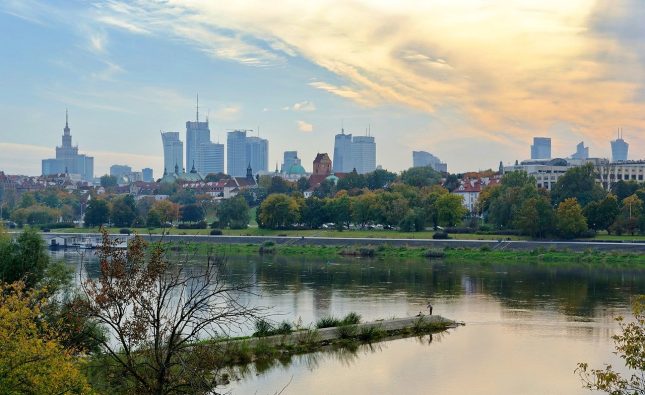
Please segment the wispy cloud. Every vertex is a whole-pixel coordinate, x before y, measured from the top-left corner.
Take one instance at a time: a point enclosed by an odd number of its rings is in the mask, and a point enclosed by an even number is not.
[[[238,105],[228,105],[218,109],[215,113],[215,118],[219,120],[226,121],[231,121],[236,120],[239,118],[242,108]]]
[[[297,127],[299,131],[308,133],[313,131],[313,125],[304,121],[300,120],[298,120],[297,123]]]

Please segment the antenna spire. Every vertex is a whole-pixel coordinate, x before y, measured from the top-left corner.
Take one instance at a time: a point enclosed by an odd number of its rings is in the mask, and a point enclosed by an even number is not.
[[[196,121],[199,122],[199,96],[197,92],[197,99],[196,116]]]
[[[66,107],[66,123],[65,127],[68,128],[68,110]]]

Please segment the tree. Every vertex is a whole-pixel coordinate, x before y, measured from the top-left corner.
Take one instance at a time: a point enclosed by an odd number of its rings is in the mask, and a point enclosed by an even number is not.
[[[449,174],[446,178],[444,184],[443,184],[446,189],[450,192],[454,191],[458,186],[459,188],[459,179],[457,175],[455,174]]]
[[[628,197],[636,193],[640,186],[636,181],[632,180],[629,181],[619,180],[611,186],[612,193],[616,195],[618,201],[621,201]]]
[[[281,193],[288,194],[294,190],[292,183],[285,180],[279,176],[272,176],[270,180],[267,190],[267,194]]]
[[[158,213],[162,224],[170,223],[178,219],[179,215],[179,205],[167,200],[156,201],[153,205],[153,209]]]
[[[12,220],[19,225],[27,224],[32,225],[39,225],[52,223],[57,221],[61,215],[61,210],[50,208],[43,205],[37,204],[24,208],[19,208],[14,210],[11,215]]]
[[[205,218],[205,214],[202,208],[198,205],[194,204],[186,205],[180,208],[180,212],[181,220],[185,222],[197,222],[201,221]]]
[[[424,221],[423,214],[421,209],[410,209],[406,215],[403,218],[399,224],[400,230],[404,232],[418,232],[424,230],[425,226]]]
[[[424,167],[414,167],[404,171],[403,172],[400,177],[401,181],[406,184],[417,187],[431,186],[439,183],[442,175],[429,166]]]
[[[295,198],[289,196],[284,194],[274,194],[269,196],[261,203],[259,210],[259,217],[260,221],[259,225],[266,228],[273,229],[287,228],[298,222],[300,218],[299,206]]]
[[[574,238],[579,236],[587,230],[587,223],[580,206],[575,198],[567,198],[558,205],[556,212],[556,228],[560,236],[566,239]]]
[[[355,224],[359,224],[362,228],[369,223],[375,223],[378,219],[378,209],[377,211],[378,200],[377,195],[372,192],[368,192],[352,199],[351,204],[351,210],[352,220]]]
[[[84,220],[85,225],[89,227],[95,226],[99,226],[105,224],[109,222],[110,214],[110,209],[107,201],[101,199],[95,198],[90,200],[85,213]]]
[[[183,188],[179,188],[176,192],[169,196],[169,200],[174,203],[181,205],[196,204],[196,199],[195,192],[191,189]]]
[[[348,190],[361,189],[367,187],[367,181],[364,175],[358,174],[355,169],[344,177],[338,180],[337,189],[340,190]]]
[[[436,201],[439,223],[445,226],[455,226],[467,214],[467,210],[463,205],[463,196],[448,193],[441,196]]]
[[[439,225],[439,216],[437,204],[437,200],[442,196],[448,193],[447,189],[437,185],[429,188],[424,188],[421,190],[420,205],[423,211],[424,218],[427,225],[431,224],[436,231]]]
[[[137,216],[137,210],[135,201],[132,195],[129,194],[124,196],[119,196],[112,201],[111,218],[116,227],[128,227],[132,225]]]
[[[41,298],[37,290],[26,290],[24,283],[16,282],[8,285],[0,283],[0,393],[5,394],[88,394],[92,392],[71,352],[63,348],[57,339],[58,335],[54,330],[42,322],[42,314],[47,305],[47,300]]]
[[[297,189],[301,192],[304,192],[309,189],[309,182],[308,178],[303,176],[299,178],[296,185],[297,185]]]
[[[605,230],[609,231],[610,227],[615,221],[620,211],[618,201],[615,195],[610,194],[602,200],[589,203],[585,208],[583,212],[591,229],[598,230]]]
[[[591,202],[600,200],[604,198],[606,193],[596,181],[597,174],[593,164],[589,163],[583,166],[574,167],[568,170],[563,176],[559,178],[556,184],[552,189],[551,193],[552,197],[552,202],[556,205],[569,198],[575,198],[582,207],[584,207]]]
[[[219,218],[220,226],[225,227],[229,227],[232,229],[246,229],[250,220],[249,213],[249,206],[243,196],[239,195],[235,197],[221,202],[219,206],[218,214]]]
[[[501,183],[497,186],[485,188],[480,197],[480,208],[487,221],[499,228],[511,228],[516,225],[519,211],[524,202],[533,197],[537,198],[539,194],[536,186],[535,179],[524,172],[517,171],[506,173],[502,178]]]
[[[407,213],[410,207],[407,200],[401,193],[395,192],[382,192],[377,194],[377,203],[375,208],[378,214],[378,222],[386,226],[393,226],[398,225],[401,220]]]
[[[517,228],[521,230],[524,234],[528,235],[534,238],[544,238],[547,234],[553,230],[554,220],[554,212],[549,199],[544,196],[530,198],[524,202],[519,211],[517,221]]]
[[[227,180],[231,178],[230,176],[220,172],[220,173],[208,173],[204,179],[205,182],[217,182],[221,180]]]
[[[326,200],[326,210],[330,220],[335,224],[337,230],[342,230],[347,227],[349,227],[351,220],[351,201],[346,191],[340,191],[335,198]]]
[[[108,375],[125,393],[158,394],[189,393],[210,393],[219,383],[218,369],[226,346],[225,342],[199,342],[206,337],[214,339],[225,338],[233,327],[238,327],[259,316],[259,309],[245,305],[241,295],[249,290],[248,286],[231,277],[222,258],[208,256],[203,264],[188,268],[184,260],[172,259],[166,254],[164,244],[154,244],[150,252],[143,238],[136,236],[131,242],[127,251],[116,249],[116,243],[104,231],[103,242],[99,250],[100,268],[97,279],[88,278],[82,285],[85,303],[78,308],[81,313],[111,330],[112,338],[101,341],[110,363],[105,363]]]
[[[154,209],[150,209],[152,210],[149,210],[146,219],[146,226],[150,228],[154,228],[159,227],[162,225],[161,217],[158,211]]]
[[[626,323],[621,315],[615,319],[619,324],[621,333],[613,336],[616,352],[625,363],[631,374],[629,377],[625,377],[620,373],[616,372],[611,365],[606,365],[604,369],[590,369],[588,363],[578,363],[576,372],[580,377],[585,388],[598,391],[602,391],[612,395],[635,395],[645,393],[645,296],[639,295],[632,300],[632,312],[635,320]]]
[[[49,264],[49,259],[44,242],[38,233],[35,229],[30,228],[23,231],[14,243],[6,233],[0,231],[0,282],[5,282],[9,283],[22,280],[27,288],[32,288],[44,278],[46,269]]]
[[[105,188],[109,188],[117,186],[117,177],[109,175],[108,176],[107,174],[100,177],[100,183],[101,187]]]
[[[384,188],[388,185],[395,181],[397,177],[396,173],[393,173],[383,169],[377,169],[374,171],[366,174],[365,178],[367,182],[367,187],[371,190],[375,190]]]
[[[635,232],[640,226],[640,218],[643,211],[643,203],[636,194],[635,194],[623,199],[620,213],[616,220],[616,226],[628,232],[633,236]]]
[[[301,210],[301,221],[303,224],[311,229],[317,229],[321,227],[324,223],[328,222],[328,215],[326,209],[325,201],[315,196],[311,196],[311,197],[305,200],[304,205]]]

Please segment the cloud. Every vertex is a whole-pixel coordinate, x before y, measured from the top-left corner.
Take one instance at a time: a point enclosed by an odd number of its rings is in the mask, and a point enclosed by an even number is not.
[[[107,36],[103,33],[100,32],[90,33],[89,38],[90,50],[99,53],[103,53],[105,50],[107,40]]]
[[[301,102],[295,103],[292,107],[293,111],[299,111],[306,112],[315,111],[316,109],[315,105],[313,102],[309,101],[303,101]]]
[[[236,120],[239,118],[242,108],[238,105],[229,105],[218,109],[215,113],[215,118],[219,120],[226,121],[231,121]]]
[[[313,130],[313,125],[304,121],[299,120],[297,123],[298,130],[302,132],[312,132]]]

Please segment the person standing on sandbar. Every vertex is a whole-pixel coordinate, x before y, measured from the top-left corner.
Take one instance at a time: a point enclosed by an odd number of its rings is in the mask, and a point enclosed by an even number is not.
[[[433,313],[433,307],[431,303],[428,303],[427,307],[429,312],[429,315],[432,315]]]

